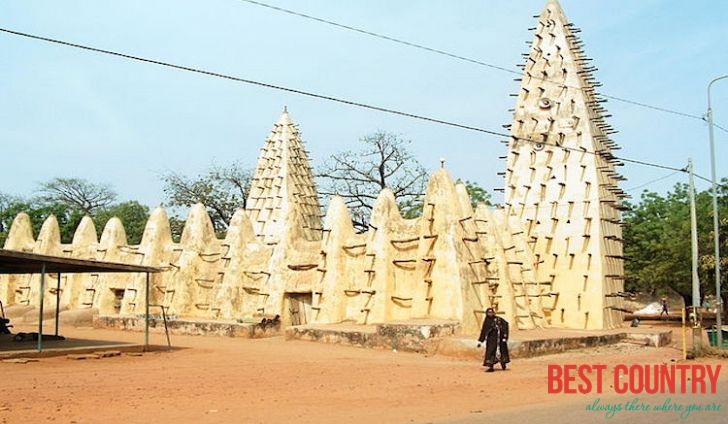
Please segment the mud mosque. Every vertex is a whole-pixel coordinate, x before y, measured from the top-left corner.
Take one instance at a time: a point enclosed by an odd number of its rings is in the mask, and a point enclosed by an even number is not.
[[[432,174],[426,187],[422,217],[403,220],[391,190],[382,190],[373,209],[368,231],[356,234],[343,199],[333,196],[323,217],[308,156],[296,126],[286,110],[274,125],[260,153],[245,210],[237,210],[223,239],[218,239],[203,204],[192,206],[179,243],[173,242],[166,210],[158,207],[148,220],[140,245],[128,245],[123,223],[111,218],[99,238],[90,217],[83,218],[70,244],[61,244],[58,220],[50,215],[35,239],[26,213],[14,218],[4,249],[151,266],[166,269],[151,278],[151,302],[163,305],[172,317],[212,322],[242,321],[280,315],[283,325],[349,323],[372,324],[428,319],[457,321],[463,334],[477,333],[487,307],[493,307],[517,329],[549,328],[602,329],[622,326],[621,293],[623,289],[623,267],[621,217],[620,162],[611,152],[616,149],[592,72],[596,70],[582,49],[577,28],[568,22],[557,1],[549,1],[539,17],[524,65],[505,157],[503,206],[494,209],[481,205],[473,210],[466,188],[442,168]],[[57,297],[64,310],[95,308],[102,317],[136,316],[145,312],[145,276],[130,274],[72,274],[62,276],[60,289],[49,287],[43,297],[49,308],[55,307]],[[40,280],[38,275],[0,275],[0,300],[6,305],[38,305]]]

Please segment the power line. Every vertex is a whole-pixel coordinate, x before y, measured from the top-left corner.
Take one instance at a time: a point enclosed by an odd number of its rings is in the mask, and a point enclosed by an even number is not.
[[[679,172],[686,172],[685,168],[684,170],[675,171],[671,173],[645,183],[625,190],[627,192],[636,190],[655,183],[666,179],[671,177]]]
[[[252,0],[240,0],[245,2],[273,10],[322,23],[355,32],[407,46],[454,58],[460,60],[514,74],[521,75],[522,73],[512,69],[491,64],[438,49],[399,39],[385,35],[346,25],[291,10]]]
[[[514,136],[500,132],[444,120],[354,101],[316,93],[248,79],[192,67],[184,66],[161,61],[78,44],[60,40],[7,29],[0,27],[0,31],[10,34],[31,39],[93,52],[161,66],[183,71],[205,75],[292,93],[315,98],[363,108],[448,126],[526,142],[534,144],[543,144],[539,141]],[[612,156],[614,159],[646,166],[676,171],[684,171],[684,170],[664,165],[637,160]],[[582,149],[556,145],[550,146],[587,154],[598,155],[598,153]]]
[[[288,9],[283,8],[254,0],[238,0],[251,4],[325,24],[377,38],[418,49],[445,56],[459,60],[517,75],[523,75],[519,71],[485,62],[453,53],[408,41],[343,24]],[[606,98],[662,112],[669,113],[689,118],[703,120],[702,116],[690,114],[665,108],[600,93],[600,96]],[[536,76],[532,76],[532,78],[544,81],[549,81],[549,79]],[[556,83],[564,86],[581,90],[583,88],[564,85],[558,82],[552,81]]]
[[[625,190],[625,192],[630,192],[653,184],[658,182],[669,178],[681,172],[684,173],[688,173],[687,167],[685,168],[677,170],[668,174],[631,188]],[[561,208],[569,206],[573,206],[574,201],[566,200],[561,200],[557,201],[549,202],[550,206],[556,205],[557,208]],[[579,199],[579,201],[598,201],[602,199],[601,197],[591,197],[593,198]],[[542,208],[542,206],[524,206],[519,209],[537,209]],[[701,178],[709,182],[709,180],[696,174],[692,174],[696,177]]]
[[[616,159],[623,161],[637,164],[647,166],[680,172],[686,172],[685,169],[681,169],[669,166],[652,163],[638,160],[624,158],[615,156]]]
[[[713,123],[713,127],[714,127],[724,132],[728,133],[728,129],[725,128],[715,123]],[[706,117],[703,117],[703,122],[704,120],[707,124],[708,121]]]
[[[405,112],[383,107],[371,105],[340,98],[315,93],[311,92],[253,80],[201,69],[184,66],[113,51],[78,44],[1,28],[0,31],[28,38],[104,54],[175,69],[244,83],[302,95],[378,111],[412,118],[431,122],[453,127],[480,132],[492,135],[509,137],[505,134],[477,127]]]
[[[310,20],[370,36],[414,48],[445,56],[459,60],[520,76],[522,72],[512,69],[478,60],[439,49],[381,34],[348,25],[342,24],[329,20],[254,0],[239,0],[255,5]],[[704,117],[648,104],[615,96],[599,93],[599,96],[625,103],[657,111],[676,115],[694,119],[704,120]],[[563,84],[538,76],[531,76],[531,78],[543,81],[550,81],[566,87],[582,90],[582,88]],[[713,126],[727,133],[728,129],[722,127],[714,122]]]
[[[600,93],[602,97],[638,106],[651,109],[658,111],[669,113],[690,118],[703,120],[703,117],[696,115],[686,113],[672,110],[639,102],[633,101],[631,100],[613,96]]]
[[[712,180],[695,173],[692,174],[697,178],[709,183],[712,183]],[[686,170],[685,172],[687,172]]]

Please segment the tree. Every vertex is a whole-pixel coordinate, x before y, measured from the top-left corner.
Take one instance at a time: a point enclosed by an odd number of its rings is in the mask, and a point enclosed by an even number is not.
[[[720,262],[721,274],[721,295],[724,300],[722,303],[724,309],[726,304],[725,300],[728,289],[728,178],[723,178],[717,186],[717,196],[719,215]],[[716,259],[714,253],[714,234],[713,223],[712,190],[706,190],[703,194],[706,198],[705,202],[710,204],[704,208],[710,210],[705,215],[705,220],[704,227],[709,227],[700,243],[701,248],[700,263],[701,271],[705,273],[703,278],[701,273],[701,282],[704,278],[714,294],[715,290],[715,267]]]
[[[672,192],[663,197],[655,193],[644,191],[638,205],[625,204],[629,208],[624,216],[625,226],[624,231],[625,273],[627,277],[626,288],[656,292],[664,292],[672,289],[684,298],[686,305],[692,304],[691,240],[688,189],[685,184],[677,184]],[[714,276],[714,269],[711,196],[709,190],[696,194],[696,205],[700,261],[699,273],[701,294],[715,293]],[[721,198],[723,217],[727,211],[725,186]],[[728,233],[728,221],[721,226],[721,234]]]
[[[342,197],[352,213],[352,220],[356,228],[361,231],[366,230],[370,215],[375,201],[382,189],[388,188],[392,191],[397,202],[404,214],[407,214],[409,209],[415,207],[424,190],[427,173],[423,166],[410,154],[406,147],[411,141],[401,139],[396,135],[381,131],[359,139],[365,146],[360,152],[346,151],[332,156],[318,176],[324,181],[322,195],[338,195]]]
[[[135,201],[130,201],[114,204],[115,192],[107,186],[95,184],[79,178],[56,178],[40,185],[40,195],[27,199],[0,194],[0,246],[4,245],[12,222],[19,213],[23,212],[29,215],[32,225],[33,233],[36,238],[44,221],[51,215],[55,216],[58,222],[62,243],[70,243],[83,217],[88,215],[93,218],[98,234],[100,234],[108,220],[115,216],[121,218],[130,244],[136,244],[140,241],[149,216],[149,209]]]
[[[5,215],[7,210],[15,200],[12,196],[0,192],[0,237],[8,231],[12,218],[9,224]],[[4,242],[4,237],[0,242],[0,247]]]
[[[140,244],[145,227],[150,215],[148,207],[135,201],[128,201],[113,205],[98,212],[94,218],[94,222],[98,233],[100,236],[107,223],[111,218],[116,217],[120,219],[125,229],[128,244],[133,245]]]
[[[59,203],[67,206],[72,209],[77,209],[85,214],[92,215],[96,210],[110,206],[117,199],[117,195],[108,185],[103,185],[95,184],[83,179],[75,178],[57,178],[41,184],[40,189],[39,203],[46,204],[54,204]]]
[[[172,239],[175,243],[179,243],[181,239],[182,232],[183,232],[186,220],[182,219],[177,216],[169,216],[169,220],[170,228]]]
[[[68,205],[60,203],[48,204],[40,204],[34,200],[27,201],[22,199],[14,199],[0,208],[0,246],[3,246],[8,235],[12,223],[17,215],[22,212],[28,214],[32,224],[33,234],[36,239],[44,221],[51,215],[55,215],[58,221],[61,239],[62,244],[71,242],[76,229],[84,215],[80,210],[69,208]]]
[[[197,203],[205,204],[215,229],[218,234],[224,233],[233,215],[238,208],[245,208],[248,195],[252,181],[253,171],[242,167],[237,161],[227,166],[213,166],[205,173],[195,178],[191,178],[172,172],[160,176],[164,184],[163,189],[167,197],[167,205],[175,207],[189,207]]]
[[[489,206],[491,205],[491,194],[488,192],[481,186],[478,183],[467,180],[466,179],[465,183],[471,202],[473,209],[477,208],[478,204],[483,203]]]
[[[490,193],[480,186],[478,183],[466,180],[465,185],[471,201],[471,207],[475,210],[480,203],[484,203],[486,205],[491,205],[490,201],[491,197]],[[409,199],[401,204],[400,207],[403,212],[403,217],[409,219],[416,218],[422,215],[423,207],[422,198],[420,198],[415,201]]]
[[[0,248],[3,247],[13,221],[18,212],[18,208],[16,204],[19,203],[19,200],[10,195],[4,193],[0,193]]]

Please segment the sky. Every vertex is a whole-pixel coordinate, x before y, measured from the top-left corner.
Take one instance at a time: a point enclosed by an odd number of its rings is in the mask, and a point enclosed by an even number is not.
[[[0,32],[0,193],[26,197],[34,195],[40,183],[59,177],[76,177],[113,187],[121,201],[136,200],[153,208],[165,201],[160,175],[172,172],[193,177],[214,166],[238,162],[252,169],[266,137],[285,106],[300,128],[314,167],[320,166],[331,154],[360,148],[360,138],[382,129],[411,141],[408,149],[429,171],[439,167],[441,157],[455,178],[473,181],[492,192],[495,202],[503,200],[495,189],[502,188],[506,149],[500,137],[331,102],[291,93],[51,44]],[[512,118],[517,75],[335,27],[239,0],[131,0],[121,1],[1,0],[0,28],[8,29],[392,109],[499,132]],[[707,85],[713,78],[728,74],[728,2],[705,0],[561,0],[567,18],[580,29],[585,51],[594,61],[603,94],[682,113],[668,113],[611,98],[606,105],[621,157],[682,169],[692,157],[697,175],[711,179],[708,125],[699,118],[707,112]],[[339,0],[261,0],[268,4],[448,52],[500,67],[517,70],[545,0]],[[628,179],[621,184],[636,202],[644,189],[663,193],[687,179],[685,173],[628,163],[620,170]],[[728,130],[728,79],[715,83],[711,91],[715,123]],[[718,178],[728,176],[728,131],[714,130]],[[697,190],[710,189],[710,183],[697,178]]]

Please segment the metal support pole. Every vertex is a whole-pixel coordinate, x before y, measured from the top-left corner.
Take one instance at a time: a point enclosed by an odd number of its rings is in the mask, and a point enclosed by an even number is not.
[[[717,330],[716,337],[718,350],[722,348],[722,316],[723,308],[721,292],[720,269],[720,250],[719,245],[720,241],[719,228],[719,215],[717,197],[717,191],[716,174],[713,121],[710,90],[712,85],[717,81],[728,78],[727,74],[714,79],[709,83],[707,91],[708,97],[708,105],[707,116],[709,131],[711,166],[712,197],[713,205],[713,216],[714,244],[716,299],[717,303],[716,324]]]
[[[685,310],[686,309],[682,308],[681,313],[682,325],[681,330],[682,328],[682,346],[683,360],[687,360],[687,356],[686,335],[686,329],[685,314]]]
[[[692,160],[690,157],[688,160],[689,184],[689,195],[691,226],[691,239],[692,261],[692,302],[694,318],[692,320],[693,349],[702,347],[702,340],[701,329],[699,324],[698,309],[700,305],[700,291],[698,269],[698,248],[697,221],[695,199],[694,177]]]
[[[59,336],[59,316],[60,294],[61,278],[61,274],[59,271],[57,275],[56,297],[55,320],[55,336]]]
[[[44,303],[44,299],[46,268],[46,264],[42,263],[41,270],[40,291],[39,320],[38,329],[37,348],[38,352],[42,352],[42,343],[43,323]]]
[[[150,307],[149,302],[150,304],[150,274],[148,271],[146,274],[145,297],[146,297],[145,304],[145,337],[144,341],[145,351],[149,345],[149,323],[150,319],[149,315]]]

